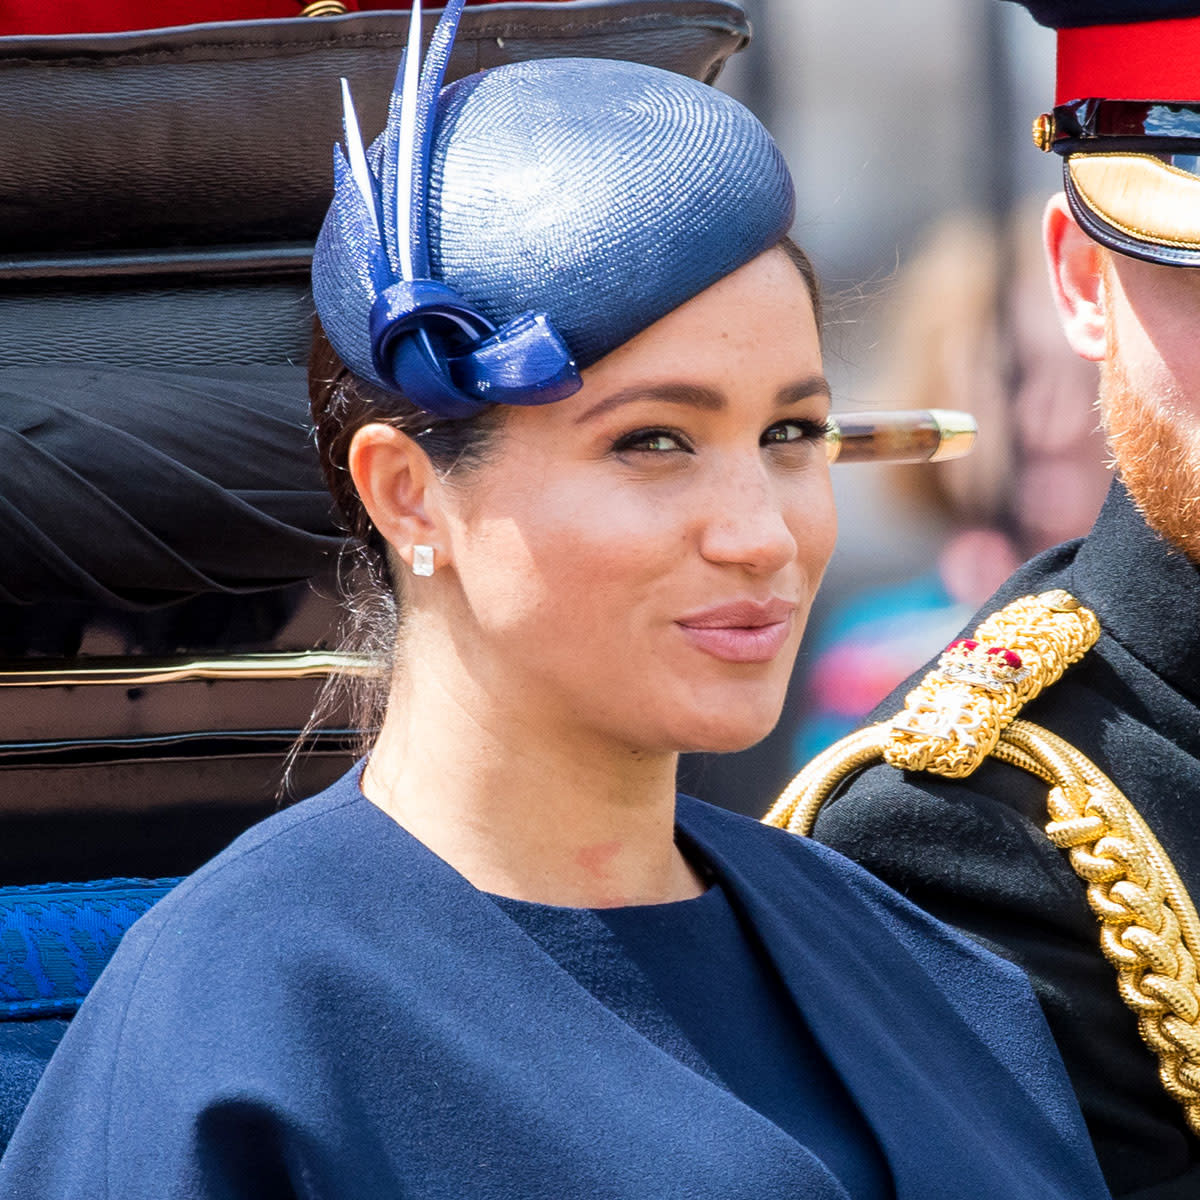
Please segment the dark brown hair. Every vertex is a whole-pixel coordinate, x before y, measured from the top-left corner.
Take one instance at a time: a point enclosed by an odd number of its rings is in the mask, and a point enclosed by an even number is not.
[[[333,350],[319,322],[315,317],[308,375],[310,407],[322,472],[350,535],[386,561],[385,545],[372,525],[356,491],[347,466],[350,447],[356,432],[368,423],[385,423],[417,439],[436,469],[445,477],[478,465],[486,455],[486,451],[504,416],[501,406],[489,407],[476,417],[453,419],[435,416],[413,405],[401,394],[384,390],[353,375]]]
[[[804,280],[810,295],[819,337],[823,326],[823,306],[820,282],[814,267],[806,252],[789,236],[784,236],[775,248],[782,250],[799,272]]]

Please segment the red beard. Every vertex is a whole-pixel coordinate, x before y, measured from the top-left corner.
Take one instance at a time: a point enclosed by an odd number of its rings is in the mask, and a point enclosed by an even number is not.
[[[1150,525],[1195,562],[1200,564],[1200,431],[1194,419],[1171,404],[1169,398],[1152,399],[1137,393],[1120,364],[1111,350],[1101,372],[1101,414],[1118,470],[1135,503]]]

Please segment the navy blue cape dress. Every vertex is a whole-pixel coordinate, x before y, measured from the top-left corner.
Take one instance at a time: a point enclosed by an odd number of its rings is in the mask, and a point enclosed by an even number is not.
[[[493,902],[361,795],[354,771],[325,792],[262,823],[176,889],[133,926],[63,1039],[0,1165],[0,1196],[14,1200],[272,1200],[276,1197],[349,1200],[763,1200],[768,1197],[845,1200],[848,1194],[809,1150],[714,1081],[653,1044],[595,998]],[[1023,975],[929,918],[855,865],[817,845],[681,796],[677,816],[680,833],[706,860],[756,932],[813,1034],[878,1139],[900,1200],[1048,1200],[1107,1196],[1070,1087]]]

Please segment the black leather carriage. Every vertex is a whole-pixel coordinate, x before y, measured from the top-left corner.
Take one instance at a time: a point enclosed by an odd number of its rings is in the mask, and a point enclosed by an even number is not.
[[[408,25],[407,12],[375,12],[98,35],[0,38],[0,1140],[3,1146],[58,1037],[127,926],[181,877],[282,802],[282,764],[327,676],[339,667],[335,573],[343,542],[308,438],[305,369],[312,317],[307,268],[331,189],[331,147],[340,136],[337,77],[349,77],[365,132],[379,128]],[[467,9],[450,64],[450,78],[519,58],[582,55],[642,59],[710,81],[749,35],[743,11],[728,0],[553,0]],[[290,781],[295,795],[320,790],[352,762],[356,735],[336,708],[315,729]]]

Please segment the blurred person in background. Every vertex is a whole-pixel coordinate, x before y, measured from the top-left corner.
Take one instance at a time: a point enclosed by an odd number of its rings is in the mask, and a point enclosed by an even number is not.
[[[1064,188],[1046,207],[1042,233],[1061,327],[1074,353],[1101,366],[1100,411],[1118,473],[1089,536],[1048,551],[1019,568],[936,660],[879,704],[871,724],[823,753],[788,789],[766,818],[846,852],[927,909],[1023,966],[1033,982],[1067,1066],[1113,1195],[1144,1200],[1192,1200],[1200,1194],[1200,826],[1195,811],[1200,792],[1200,2],[1189,0],[1023,0],[1038,20],[1058,30],[1057,102],[1033,126],[1039,148],[1062,155]],[[1033,479],[1020,492],[1029,509],[1055,517],[1060,497]]]
[[[1090,529],[1110,483],[1095,404],[1096,367],[1073,354],[1058,330],[1038,232],[1041,200],[1024,205],[1003,222],[972,213],[949,214],[934,226],[888,296],[882,361],[862,404],[870,410],[944,408],[972,412],[981,432],[968,458],[925,466],[890,467],[887,490],[913,521],[941,530],[945,545],[934,560],[913,576],[838,598],[833,614],[815,631],[798,688],[802,707],[794,744],[794,770],[848,732],[934,651],[947,643],[988,596],[1027,558]]]

